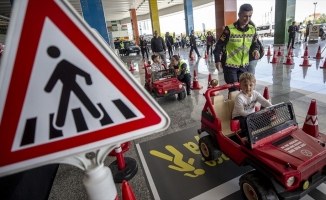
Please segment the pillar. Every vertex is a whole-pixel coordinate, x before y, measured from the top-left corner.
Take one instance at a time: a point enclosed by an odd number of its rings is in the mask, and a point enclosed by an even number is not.
[[[276,45],[280,45],[287,44],[288,40],[288,28],[292,23],[294,21],[295,13],[296,0],[275,0],[275,7],[274,12],[275,20],[274,43]],[[278,12],[276,16],[275,12]]]
[[[95,0],[97,1],[89,0],[80,0],[81,7],[82,11],[82,14],[85,20],[92,28],[96,29],[103,38],[108,44],[110,44],[107,27],[105,19],[104,12],[102,4],[102,0]]]
[[[216,36],[218,37],[222,32],[222,26],[226,26],[237,21],[237,0],[215,0],[215,10],[216,30]]]
[[[160,26],[159,19],[159,15],[158,11],[157,0],[147,0],[149,1],[150,15],[152,28],[152,32],[154,35],[154,31],[157,30],[159,36],[161,36]]]
[[[189,35],[190,35],[192,30],[194,30],[194,26],[193,11],[192,0],[184,0],[184,6],[185,20],[186,34]]]
[[[139,37],[138,24],[136,12],[136,9],[130,9],[131,22],[133,31],[134,38],[136,45],[139,45],[140,41]]]

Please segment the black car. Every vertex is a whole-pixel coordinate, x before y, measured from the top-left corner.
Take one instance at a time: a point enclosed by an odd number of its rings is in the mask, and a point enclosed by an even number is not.
[[[133,41],[122,41],[124,42],[125,54],[127,56],[131,53],[137,53],[138,56],[140,53],[140,47],[136,45]],[[115,48],[116,49],[120,49],[120,42],[114,42]]]

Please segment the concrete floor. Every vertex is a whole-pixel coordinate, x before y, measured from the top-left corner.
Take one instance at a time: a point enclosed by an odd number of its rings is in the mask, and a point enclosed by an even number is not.
[[[326,42],[321,40],[319,43],[309,44],[309,63],[313,65],[310,67],[302,67],[298,66],[304,61],[301,57],[304,53],[305,45],[296,43],[293,58],[295,65],[291,66],[287,66],[280,64],[270,64],[266,56],[259,61],[256,70],[257,85],[256,90],[263,94],[264,87],[268,87],[270,96],[273,104],[290,100],[293,104],[296,117],[301,128],[306,116],[311,99],[317,99],[319,127],[320,132],[326,133],[326,101],[326,69],[318,68],[324,64],[324,59],[320,60],[316,60],[311,57],[316,55],[319,44],[323,50]],[[203,95],[207,86],[208,75],[211,73],[213,79],[217,79],[220,84],[224,84],[223,72],[218,72],[215,68],[214,58],[204,59],[197,59],[192,62],[188,60],[189,49],[176,50],[175,54],[180,53],[181,58],[186,61],[191,72],[197,71],[200,84],[204,88],[193,92],[184,100],[180,101],[171,98],[159,99],[158,102],[171,119],[171,123],[168,129],[164,131],[131,141],[131,148],[124,156],[131,157],[137,160],[139,167],[138,173],[129,182],[134,192],[137,199],[141,200],[152,199],[150,193],[143,170],[135,148],[135,144],[147,141],[185,129],[196,126],[200,126],[201,111],[205,102]],[[69,165],[62,164],[59,168],[50,194],[49,199],[58,199],[77,200],[88,199],[82,181],[84,176],[84,172],[77,168]],[[135,56],[122,57],[123,62],[129,63],[131,59],[135,64],[136,70],[133,74],[136,79],[144,86],[144,70],[142,69],[143,63],[140,56]],[[267,45],[271,45],[272,52],[279,47],[272,47],[273,38],[264,38],[264,45],[267,51]],[[116,159],[112,157],[107,157],[104,164],[108,165]],[[121,200],[121,184],[116,184],[118,193]],[[204,50],[199,48],[200,53],[204,56]],[[324,51],[322,56],[326,56]],[[286,49],[282,51],[286,52]]]

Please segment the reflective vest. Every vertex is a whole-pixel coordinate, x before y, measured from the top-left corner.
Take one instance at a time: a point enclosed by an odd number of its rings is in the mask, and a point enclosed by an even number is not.
[[[201,36],[200,39],[203,40],[204,40],[204,36]]]
[[[187,42],[189,39],[189,37],[187,35],[185,39],[186,39]]]
[[[122,41],[120,44],[120,49],[124,49],[124,43]]]
[[[185,63],[183,61],[179,61],[178,70],[178,75],[180,75],[182,69],[181,66]],[[189,74],[188,68],[185,69],[185,74]]]
[[[249,65],[249,50],[252,43],[253,37],[255,33],[255,29],[252,25],[248,24],[249,28],[248,31],[244,32],[238,30],[234,25],[235,24],[232,24],[228,26],[228,27],[230,31],[230,35],[229,40],[226,46],[226,54],[227,56],[225,65],[229,67],[239,68],[240,67],[244,67],[248,65]]]
[[[176,38],[174,36],[173,41],[175,44],[176,42]]]

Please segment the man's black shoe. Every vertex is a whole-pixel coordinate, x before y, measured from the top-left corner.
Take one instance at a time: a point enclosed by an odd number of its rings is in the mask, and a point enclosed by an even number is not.
[[[191,92],[189,91],[188,90],[187,95],[191,95]]]
[[[295,49],[295,47],[292,47],[292,49]]]

